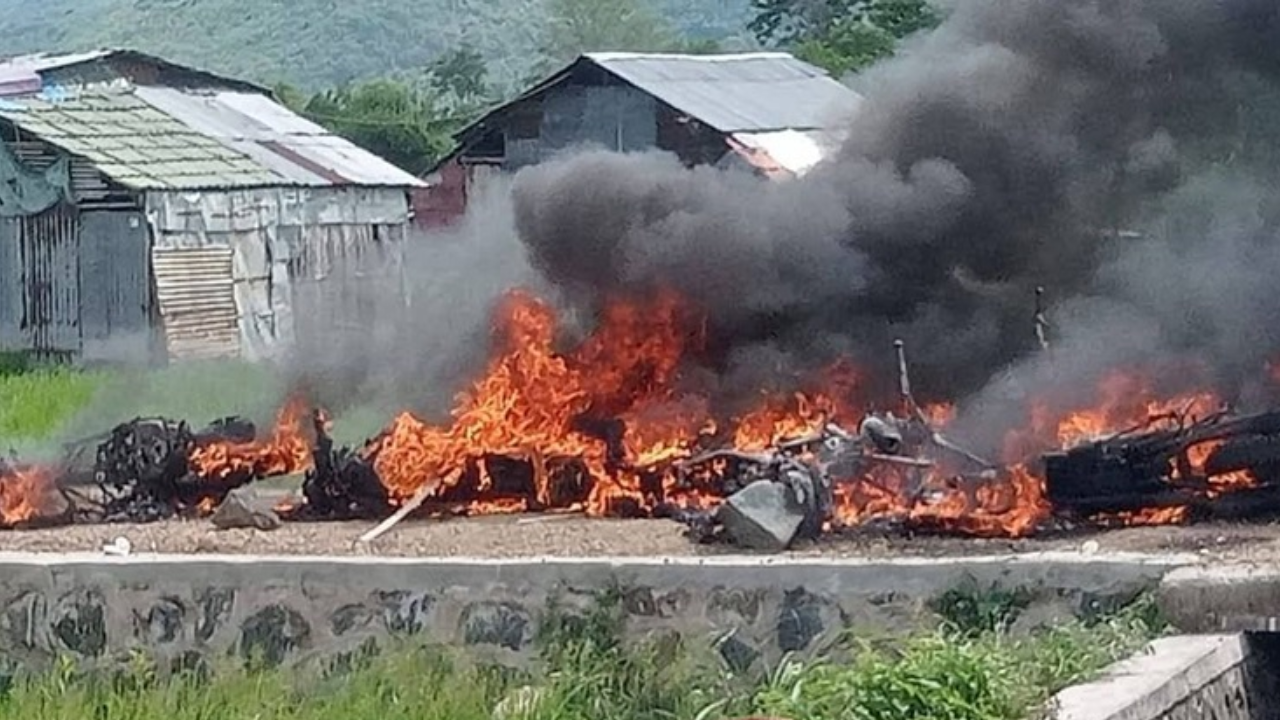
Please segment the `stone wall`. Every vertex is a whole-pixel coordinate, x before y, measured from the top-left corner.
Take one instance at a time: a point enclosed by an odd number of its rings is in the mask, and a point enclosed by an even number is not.
[[[1064,690],[1056,699],[1056,720],[1274,720],[1280,716],[1280,702],[1274,640],[1235,635],[1194,635],[1167,637],[1154,642],[1135,656],[1113,666],[1097,681]]]
[[[258,653],[278,663],[346,652],[393,635],[419,633],[427,640],[467,647],[486,658],[512,664],[527,661],[540,615],[554,597],[568,613],[588,606],[602,589],[620,592],[629,632],[673,631],[714,644],[728,663],[741,667],[787,652],[813,651],[845,631],[898,631],[933,620],[931,602],[956,587],[1021,589],[1021,624],[1030,625],[1108,609],[1153,586],[1174,561],[1148,558],[1033,555],[960,559],[861,561],[734,558],[636,561],[608,559],[487,561],[372,558],[267,558],[220,556],[126,556],[0,555],[0,657],[11,666],[38,667],[61,655],[94,661],[113,659],[143,647],[163,660],[186,663],[209,657]]]

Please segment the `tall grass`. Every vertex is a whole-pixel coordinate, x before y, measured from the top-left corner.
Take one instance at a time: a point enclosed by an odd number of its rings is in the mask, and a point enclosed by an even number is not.
[[[783,663],[754,696],[754,709],[764,714],[801,720],[1021,720],[1030,716],[1057,691],[1088,679],[1106,666],[1137,651],[1164,628],[1149,599],[1144,599],[1115,615],[1094,622],[1075,621],[1025,637],[1012,637],[1001,628],[979,631],[951,624],[935,634],[914,637],[901,644],[886,646],[863,644],[849,662]]]
[[[1025,720],[1037,713],[1052,692],[1090,676],[1111,662],[1134,652],[1157,631],[1146,604],[1096,623],[1076,622],[1019,640],[999,632],[959,633],[952,627],[894,642],[851,646],[849,660],[812,662],[786,661],[766,674],[736,675],[669,637],[637,645],[618,640],[619,616],[610,608],[546,624],[540,633],[541,662],[538,671],[511,671],[453,662],[446,651],[405,646],[312,672],[226,667],[213,672],[185,671],[164,678],[142,660],[114,675],[81,675],[67,663],[47,675],[15,680],[0,696],[0,718],[66,720],[303,720],[401,719],[485,720],[712,720],[756,714],[803,720]]]
[[[85,370],[61,366],[46,367],[10,362],[0,371],[0,441],[45,440],[56,435],[66,437],[89,436],[137,416],[162,415],[187,419],[196,425],[229,415],[247,415],[258,420],[267,420],[282,398],[282,390],[269,367],[240,362],[190,362],[157,370],[131,369]]]
[[[69,369],[41,369],[13,374],[0,374],[0,439],[40,440],[54,433],[66,420],[85,407],[91,400],[105,377],[99,373],[74,371]]]

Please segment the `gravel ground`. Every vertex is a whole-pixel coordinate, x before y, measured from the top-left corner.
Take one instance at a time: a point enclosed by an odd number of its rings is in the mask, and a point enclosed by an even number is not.
[[[0,551],[97,551],[120,535],[128,539],[135,552],[190,553],[329,554],[368,554],[429,557],[463,556],[505,558],[536,556],[682,556],[724,553],[726,549],[693,545],[683,537],[681,525],[665,520],[593,520],[575,516],[496,516],[483,518],[405,521],[367,549],[357,549],[353,543],[372,523],[291,523],[276,531],[216,530],[206,521],[172,521],[141,525],[97,525],[0,532]],[[862,557],[915,556],[937,557],[1051,550],[1077,550],[1096,542],[1098,550],[1160,553],[1195,552],[1210,560],[1280,562],[1280,525],[1240,525],[1208,524],[1188,527],[1149,527],[1011,541],[948,537],[833,536],[791,553],[800,556]]]

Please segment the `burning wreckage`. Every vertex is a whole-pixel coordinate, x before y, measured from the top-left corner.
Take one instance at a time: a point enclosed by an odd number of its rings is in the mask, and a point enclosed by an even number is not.
[[[865,412],[851,404],[860,384],[848,364],[837,364],[821,376],[817,390],[769,397],[726,421],[711,411],[708,395],[676,391],[677,369],[700,340],[675,297],[642,306],[618,302],[606,308],[599,327],[569,354],[556,351],[557,319],[551,308],[529,295],[511,293],[497,316],[495,353],[484,376],[458,398],[450,426],[435,426],[405,412],[377,436],[355,449],[334,445],[328,415],[298,399],[285,404],[269,434],[240,418],[221,419],[200,430],[163,418],[135,419],[98,439],[91,461],[80,444],[59,467],[0,461],[0,526],[11,528],[83,522],[145,522],[178,516],[218,515],[257,479],[305,473],[301,499],[284,501],[254,526],[266,529],[281,521],[383,519],[361,539],[370,542],[413,513],[436,516],[522,512],[581,512],[594,517],[667,517],[685,523],[692,539],[776,551],[832,531],[950,533],[988,537],[1023,537],[1043,530],[1249,517],[1280,512],[1280,412],[1243,416],[1231,414],[1208,392],[1161,399],[1139,374],[1115,372],[1103,381],[1098,406],[1057,415],[1034,403],[1026,424],[1009,434],[1000,462],[981,457],[946,437],[949,406],[919,406],[912,394],[903,346],[896,345],[900,389],[897,412]]]

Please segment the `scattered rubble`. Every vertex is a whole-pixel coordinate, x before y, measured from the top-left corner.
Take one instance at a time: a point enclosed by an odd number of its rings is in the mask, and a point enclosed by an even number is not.
[[[102,546],[102,551],[104,555],[113,556],[127,556],[131,554],[132,550],[132,545],[128,539],[122,536],[117,536],[113,541]]]
[[[241,528],[249,528],[265,531],[275,530],[282,526],[282,520],[272,508],[252,487],[240,487],[230,491],[222,502],[215,510],[210,518],[213,525],[221,530]]]
[[[811,514],[786,484],[767,480],[758,480],[731,496],[716,510],[715,517],[732,543],[744,548],[769,552],[779,552],[788,548],[796,537],[800,527]]]
[[[819,435],[787,441],[764,453],[750,454],[727,450],[711,452],[688,461],[689,469],[711,461],[730,459],[736,463],[730,474],[750,479],[713,511],[684,511],[671,514],[687,525],[689,538],[699,543],[724,542],[746,549],[776,553],[792,547],[796,540],[815,539],[831,521],[835,494],[840,478],[863,478],[872,465],[894,465],[913,481],[910,494],[924,496],[923,478],[912,477],[938,465],[933,455],[956,455],[961,463],[970,462],[984,467],[988,464],[930,429],[923,419],[904,419],[888,414],[867,416],[856,435],[830,422]]]

